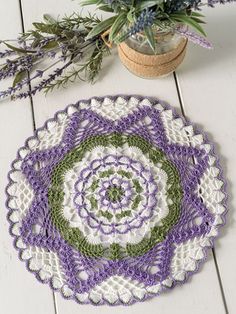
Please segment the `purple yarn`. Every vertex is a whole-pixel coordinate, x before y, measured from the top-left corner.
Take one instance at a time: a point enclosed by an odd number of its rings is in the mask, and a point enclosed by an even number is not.
[[[54,147],[29,153],[23,160],[21,169],[30,184],[36,195],[25,217],[22,221],[21,236],[25,244],[44,248],[58,254],[69,288],[78,293],[85,293],[114,274],[122,275],[142,283],[146,286],[151,286],[166,279],[170,274],[170,265],[174,250],[174,243],[179,244],[209,232],[214,219],[213,215],[203,203],[198,195],[191,192],[196,190],[199,182],[209,165],[208,155],[205,150],[200,148],[170,143],[158,110],[153,107],[145,106],[137,106],[135,112],[114,122],[101,116],[90,109],[82,109],[71,116],[60,143]],[[72,149],[94,134],[109,134],[117,132],[129,135],[138,135],[156,147],[162,150],[178,170],[183,190],[183,197],[180,218],[162,242],[157,244],[150,250],[141,256],[112,261],[104,259],[88,258],[76,250],[63,239],[60,233],[50,221],[50,210],[47,195],[51,182],[50,175],[57,165],[66,155]],[[46,233],[32,234],[32,226],[39,220],[42,228]],[[148,129],[144,124],[142,128],[135,126],[138,121],[142,121],[147,116],[152,119]],[[89,273],[88,280],[78,279],[79,270],[85,270]],[[202,216],[202,223],[198,226],[192,226],[192,217]],[[158,262],[159,270],[154,274],[149,273],[147,266],[151,266]],[[80,129],[80,123],[85,120],[89,120],[89,124],[84,129]],[[149,99],[153,104],[160,103],[166,109],[170,109],[162,103],[155,99]],[[76,107],[80,109],[80,103],[85,102],[90,106],[90,100],[76,103]],[[190,166],[189,160],[194,157],[196,162]],[[41,162],[43,166],[36,171],[36,165]],[[76,185],[83,176],[82,170]],[[129,101],[131,96],[121,96]],[[226,207],[226,199],[221,203]],[[220,173],[218,178],[224,182]],[[204,248],[204,259],[206,256],[206,248]],[[142,101],[143,97],[134,96]],[[185,281],[192,272],[188,272]],[[134,297],[130,303],[137,301]],[[111,100],[117,97],[108,96]],[[209,143],[206,137],[204,143]],[[175,112],[174,118],[179,117]],[[212,148],[211,155],[215,156]],[[146,295],[143,300],[151,296]],[[38,274],[37,279],[42,281]],[[190,125],[187,121],[184,125]],[[26,148],[28,145],[29,139],[26,143]],[[102,303],[108,303],[104,299]],[[54,120],[57,121],[58,114]],[[226,217],[224,212],[222,218]],[[172,287],[178,282],[175,281]],[[10,197],[8,193],[8,202]],[[104,266],[100,267],[102,262]]]

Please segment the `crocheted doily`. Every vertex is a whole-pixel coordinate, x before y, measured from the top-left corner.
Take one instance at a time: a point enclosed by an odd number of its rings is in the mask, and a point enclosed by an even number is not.
[[[171,108],[158,100],[134,96],[108,97],[80,101],[58,113],[31,137],[20,150],[9,174],[9,183],[7,188],[10,228],[20,258],[26,262],[27,267],[41,282],[49,283],[52,288],[61,292],[64,297],[74,299],[80,303],[105,304],[113,305],[133,303],[161,293],[165,290],[185,281],[189,275],[198,270],[200,264],[206,257],[207,248],[211,247],[220,227],[223,223],[226,210],[226,199],[225,186],[218,160],[211,145],[206,137],[182,117],[178,116]]]

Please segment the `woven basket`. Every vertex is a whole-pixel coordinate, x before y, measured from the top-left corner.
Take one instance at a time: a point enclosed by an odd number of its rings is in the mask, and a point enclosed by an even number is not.
[[[149,55],[141,53],[131,48],[123,41],[118,47],[118,51],[121,62],[133,73],[138,76],[145,78],[153,78],[163,76],[168,74],[174,71],[182,62],[185,56],[187,47],[187,39],[182,38],[178,46],[174,49],[169,52],[159,55]]]

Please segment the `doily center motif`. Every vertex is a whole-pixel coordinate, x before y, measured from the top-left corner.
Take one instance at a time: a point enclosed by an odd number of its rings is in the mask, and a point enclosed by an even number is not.
[[[205,259],[207,249],[213,245],[213,240],[218,234],[219,227],[224,224],[226,209],[225,185],[220,166],[212,145],[205,136],[166,105],[156,99],[134,96],[114,96],[81,101],[56,114],[55,118],[48,120],[42,128],[37,130],[34,136],[28,139],[25,146],[20,149],[9,174],[9,183],[6,189],[7,195],[8,216],[15,245],[30,271],[35,273],[40,281],[49,283],[52,288],[61,292],[64,297],[74,299],[79,303],[104,304],[114,305],[123,304],[131,304],[159,294],[166,289],[174,287],[178,282],[183,282],[199,268],[199,264]]]
[[[178,172],[173,163],[166,159],[165,155],[162,151],[155,149],[147,142],[138,136],[124,136],[117,133],[89,138],[67,154],[63,160],[58,163],[52,174],[52,183],[48,192],[48,200],[53,223],[61,233],[64,239],[80,252],[87,256],[100,257],[106,256],[114,260],[124,258],[124,256],[139,256],[150,250],[154,245],[163,240],[170,229],[177,221],[179,217],[182,194]],[[78,174],[79,178],[75,185],[75,193],[71,195],[74,199],[74,205],[78,211],[78,219],[81,218],[84,224],[89,227],[86,235],[78,228],[71,227],[70,222],[64,218],[62,209],[65,192],[63,190],[63,178],[66,178],[66,173],[77,163]],[[147,155],[147,162],[165,173],[167,178],[165,192],[166,202],[168,206],[165,217],[159,221],[157,214],[162,218],[164,209],[158,206],[158,173],[152,173],[148,166],[140,162],[140,156]],[[95,228],[101,243],[106,242],[106,235],[110,235],[111,242],[108,249],[102,244],[94,244],[88,240],[93,238],[94,230]],[[131,236],[135,239],[135,233],[134,229],[142,229],[142,239],[135,244],[128,242]],[[105,154],[99,160],[94,150],[95,146],[97,151],[100,146],[99,154]],[[122,244],[125,240],[125,248],[120,245],[119,233],[123,235]],[[134,148],[136,155],[136,160],[129,157]],[[109,147],[113,154],[107,154],[105,147]],[[89,167],[81,168],[78,164],[79,162]],[[151,220],[155,214],[155,221]],[[141,227],[145,224],[145,228]]]

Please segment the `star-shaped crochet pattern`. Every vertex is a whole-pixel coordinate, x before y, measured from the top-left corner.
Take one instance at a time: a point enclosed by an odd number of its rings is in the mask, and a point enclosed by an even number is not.
[[[226,210],[224,183],[219,164],[212,147],[205,136],[195,130],[192,125],[158,100],[132,96],[119,96],[115,97],[95,98],[72,105],[46,122],[45,126],[37,131],[35,135],[27,140],[25,147],[21,148],[9,174],[10,183],[7,188],[9,213],[12,233],[21,258],[26,261],[29,269],[34,272],[41,281],[50,283],[52,288],[61,291],[63,296],[74,299],[81,303],[104,304],[129,304],[147,299],[184,280],[197,269],[200,262],[204,260],[206,249],[212,245],[212,239],[217,236],[219,226],[223,224]]]

